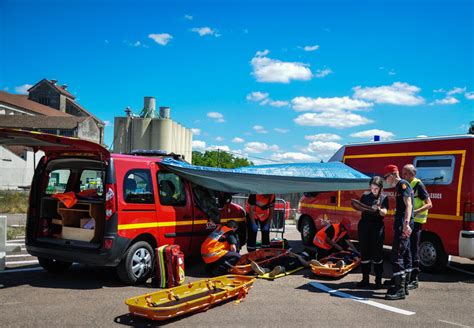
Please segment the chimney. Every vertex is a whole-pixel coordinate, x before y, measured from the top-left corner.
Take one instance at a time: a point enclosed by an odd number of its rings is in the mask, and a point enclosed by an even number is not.
[[[64,84],[60,87],[62,87],[62,89],[67,90],[68,85],[66,84]]]
[[[56,85],[57,81],[56,79],[51,79],[50,82],[54,85]]]

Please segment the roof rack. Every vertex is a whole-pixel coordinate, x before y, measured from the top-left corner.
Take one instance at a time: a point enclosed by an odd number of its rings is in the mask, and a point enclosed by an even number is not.
[[[131,155],[140,156],[161,157],[169,157],[179,161],[184,161],[184,156],[180,154],[176,154],[172,152],[170,153],[167,152],[163,150],[157,150],[139,149],[135,149],[130,152]]]

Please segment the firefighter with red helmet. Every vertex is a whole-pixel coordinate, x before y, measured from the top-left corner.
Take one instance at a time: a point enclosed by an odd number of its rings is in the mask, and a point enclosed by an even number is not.
[[[414,224],[414,209],[413,211],[414,198],[413,191],[409,182],[400,177],[397,165],[387,165],[384,169],[384,178],[389,185],[395,187],[396,191],[396,203],[393,228],[394,234],[391,257],[393,276],[386,294],[385,298],[389,300],[394,300],[405,299],[405,296],[408,295],[408,283],[410,279],[412,268],[412,260],[410,246],[410,237]]]
[[[354,252],[358,254],[359,253],[353,244],[350,242],[348,233],[349,233],[351,225],[350,219],[344,218],[340,223],[330,224],[323,228],[318,231],[313,239],[313,243],[316,247],[317,252],[316,256],[319,260],[330,255],[330,254],[350,248]]]

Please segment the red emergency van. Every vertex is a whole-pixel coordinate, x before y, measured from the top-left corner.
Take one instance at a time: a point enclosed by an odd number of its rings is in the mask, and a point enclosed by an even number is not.
[[[61,271],[66,269],[74,262],[100,266],[115,266],[122,281],[131,284],[141,282],[149,276],[154,263],[154,248],[166,244],[177,244],[186,255],[199,255],[201,243],[215,227],[203,210],[191,183],[164,169],[160,164],[162,157],[156,157],[114,154],[97,144],[79,139],[11,129],[0,129],[0,145],[21,145],[31,147],[36,151],[41,150],[45,154],[37,165],[31,186],[27,219],[26,248],[31,255],[38,257],[40,265],[50,271]],[[241,234],[241,242],[245,243],[245,213],[242,207],[228,202],[221,210],[221,222],[232,220],[239,222]]]
[[[401,170],[404,165],[410,163],[417,168],[417,176],[425,183],[434,207],[429,212],[427,223],[423,227],[420,248],[420,261],[424,269],[434,271],[442,269],[447,265],[448,255],[454,255],[474,259],[474,169],[474,135],[466,135],[420,138],[383,142],[369,142],[343,146],[331,159],[331,161],[340,161],[369,176],[383,176],[384,165],[395,164]],[[329,222],[339,222],[346,216],[352,220],[351,238],[357,239],[357,224],[361,215],[351,207],[351,198],[359,199],[363,191],[338,191],[340,192],[307,193],[300,200],[298,212],[298,227],[304,244],[311,244],[315,232]],[[390,210],[385,219],[385,244],[391,245],[393,237],[393,217],[395,202],[393,188],[384,190],[389,196]]]

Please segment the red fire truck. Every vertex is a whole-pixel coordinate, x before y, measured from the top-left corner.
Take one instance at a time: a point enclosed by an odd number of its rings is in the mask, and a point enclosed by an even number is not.
[[[401,169],[405,164],[411,163],[417,168],[417,177],[421,179],[426,186],[434,207],[429,212],[428,221],[423,227],[420,248],[420,259],[422,267],[429,271],[436,271],[446,267],[449,255],[454,255],[474,259],[474,169],[474,135],[420,138],[382,142],[369,142],[343,146],[329,161],[340,161],[370,176],[383,175],[384,165],[395,164]],[[307,193],[301,198],[298,211],[298,227],[304,244],[311,244],[315,232],[329,222],[340,222],[344,216],[352,220],[351,238],[357,239],[357,224],[361,215],[351,207],[351,198],[359,199],[363,191],[338,191],[340,192]],[[384,190],[389,195],[390,209],[385,219],[385,244],[391,245],[393,237],[393,210],[395,206],[394,188]]]

